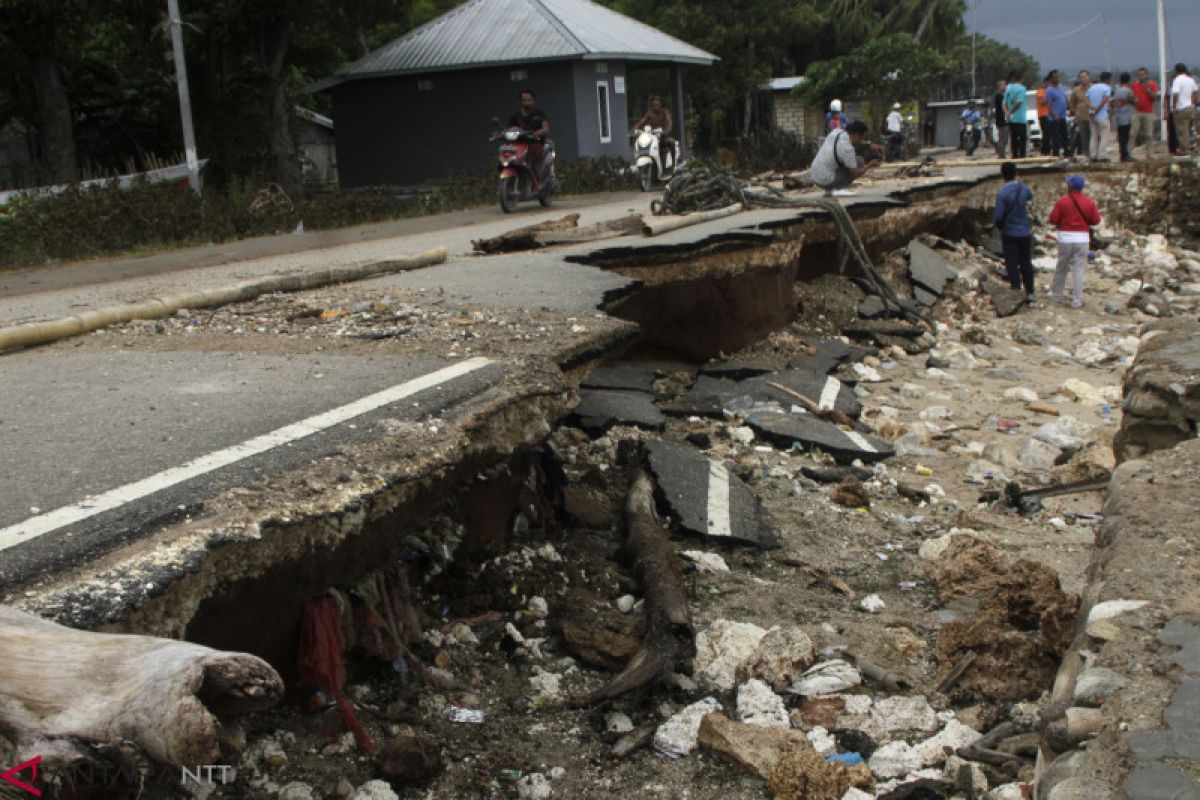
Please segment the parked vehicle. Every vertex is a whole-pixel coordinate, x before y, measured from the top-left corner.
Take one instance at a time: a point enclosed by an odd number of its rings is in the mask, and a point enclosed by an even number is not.
[[[884,136],[885,149],[884,154],[885,161],[890,162],[904,161],[906,157],[909,134],[909,127],[906,125],[901,132],[886,132]]]
[[[555,150],[553,142],[548,139],[543,141],[518,127],[512,127],[505,130],[496,130],[491,137],[492,141],[499,140],[498,159],[498,198],[501,209],[508,214],[516,210],[520,202],[536,199],[545,207],[549,207],[557,190],[557,180],[554,172]],[[533,162],[532,145],[542,142],[541,163],[535,166]],[[494,125],[498,126],[498,120],[493,120]]]
[[[674,174],[675,164],[671,151],[663,152],[662,141],[664,133],[662,129],[648,126],[635,133],[635,167],[638,173],[640,187],[642,191],[650,191],[656,181],[666,181]]]
[[[981,140],[981,132],[978,124],[974,122],[964,122],[960,134],[960,148],[964,150],[968,156],[972,155],[979,145]]]
[[[1043,134],[1040,123],[1040,119],[1037,113],[1037,91],[1031,90],[1027,92],[1027,126],[1028,130],[1027,137],[1029,151],[1040,150]]]

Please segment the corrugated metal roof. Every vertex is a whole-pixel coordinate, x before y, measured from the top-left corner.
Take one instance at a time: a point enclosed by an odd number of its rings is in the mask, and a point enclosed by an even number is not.
[[[790,91],[796,87],[806,82],[806,76],[793,76],[791,77],[781,77],[773,78],[769,81],[761,86],[761,89],[768,91]]]
[[[536,61],[582,58],[589,59],[606,58],[710,65],[716,57],[638,21],[587,0],[472,0],[339,70],[333,77],[309,88],[315,92],[345,81],[387,75],[414,74]]]

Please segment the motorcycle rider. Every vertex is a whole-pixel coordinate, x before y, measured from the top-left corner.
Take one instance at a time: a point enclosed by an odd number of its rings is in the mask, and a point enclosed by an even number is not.
[[[888,115],[886,119],[886,129],[889,134],[903,134],[904,120],[901,111],[902,106],[899,102],[895,102],[892,107],[892,111]]]
[[[650,97],[650,105],[647,111],[634,125],[630,135],[634,135],[646,126],[662,130],[660,142],[664,157],[663,164],[667,163],[665,156],[670,154],[670,163],[673,167],[676,162],[675,140],[669,136],[673,129],[673,118],[662,102],[661,97],[655,95]]]
[[[830,104],[829,110],[825,116],[825,132],[827,135],[833,131],[845,127],[846,121],[843,115],[843,107],[842,102],[838,99],[834,99]]]
[[[889,144],[889,160],[897,159],[903,157],[906,141],[904,130],[904,120],[901,110],[902,106],[899,102],[895,102],[890,113],[886,116],[885,129]]]
[[[530,159],[536,184],[540,186],[542,179],[541,173],[544,156],[544,143],[550,132],[550,124],[545,112],[535,106],[536,94],[530,89],[522,89],[519,93],[520,109],[509,118],[509,126],[518,128],[537,140],[529,143]]]
[[[968,125],[975,125],[972,134],[972,147],[977,147],[980,141],[980,128],[981,118],[975,100],[970,100],[966,109],[961,113],[962,130],[965,135]]]

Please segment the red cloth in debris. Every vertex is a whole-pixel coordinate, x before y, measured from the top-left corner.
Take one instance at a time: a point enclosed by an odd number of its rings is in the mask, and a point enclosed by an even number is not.
[[[360,749],[368,754],[374,751],[374,744],[355,716],[352,705],[342,692],[345,681],[345,669],[342,655],[344,644],[341,628],[341,614],[337,599],[327,594],[308,604],[303,614],[299,653],[299,668],[303,678],[325,694],[333,697],[342,715],[346,728],[352,732]]]

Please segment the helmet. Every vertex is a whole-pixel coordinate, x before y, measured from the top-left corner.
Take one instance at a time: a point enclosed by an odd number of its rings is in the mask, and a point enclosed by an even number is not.
[[[830,104],[830,112],[842,112],[842,102],[838,99],[834,99]]]
[[[894,110],[898,110],[902,108],[901,104],[899,102],[895,102],[892,107]]]

